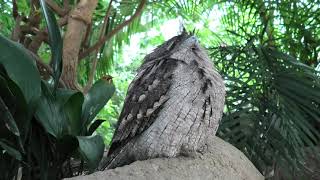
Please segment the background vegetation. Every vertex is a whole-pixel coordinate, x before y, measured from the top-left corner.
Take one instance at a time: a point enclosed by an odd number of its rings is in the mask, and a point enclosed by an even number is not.
[[[317,160],[320,135],[319,117],[320,87],[317,67],[320,60],[320,0],[250,0],[246,1],[236,0],[232,1],[216,0],[205,1],[201,0],[150,0],[143,5],[142,13],[135,15],[143,1],[137,0],[124,0],[118,1],[100,0],[94,12],[90,31],[87,36],[85,48],[94,45],[103,37],[107,36],[127,20],[131,20],[124,26],[118,30],[89,56],[83,57],[79,64],[77,72],[78,83],[84,87],[90,84],[90,77],[95,81],[108,74],[112,75],[116,90],[114,95],[106,106],[100,112],[96,118],[108,120],[98,128],[97,132],[104,137],[104,141],[106,145],[110,143],[115,125],[122,107],[128,85],[131,81],[144,56],[158,45],[162,44],[169,36],[179,32],[179,24],[183,24],[190,31],[194,29],[202,45],[206,47],[216,67],[224,77],[227,88],[227,95],[225,111],[219,130],[218,136],[231,143],[244,152],[265,177],[272,179],[291,179],[300,175],[308,179],[315,175],[316,168],[309,163]],[[0,21],[1,34],[7,37],[12,37],[12,32],[18,20],[14,18],[14,1],[0,0],[0,7],[1,12]],[[39,56],[45,63],[49,63],[51,55],[50,49],[47,43],[42,43],[37,52]],[[20,15],[31,14],[30,2],[22,0],[16,2]],[[72,8],[76,6],[77,1],[68,1],[68,7]],[[55,0],[60,7],[64,7],[66,1]],[[66,33],[66,26],[60,28],[62,33]],[[41,21],[40,27],[45,26],[45,21]],[[58,20],[63,17],[55,13]],[[108,24],[105,28],[106,16]],[[35,33],[29,33],[32,38]],[[108,15],[108,7],[111,7]]]

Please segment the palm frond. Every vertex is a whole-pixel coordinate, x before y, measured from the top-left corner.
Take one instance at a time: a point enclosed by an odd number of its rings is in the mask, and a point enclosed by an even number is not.
[[[319,143],[320,135],[318,130],[313,125],[319,122],[320,114],[318,104],[320,85],[316,72],[311,68],[301,63],[296,59],[273,48],[255,45],[251,41],[245,46],[238,46],[211,48],[211,55],[224,77],[227,88],[226,110],[219,130],[218,135],[230,142],[240,149],[251,159],[261,172],[267,173],[268,168],[273,167],[277,164],[287,168],[287,170],[292,170],[301,168],[305,157],[304,147],[312,147]]]

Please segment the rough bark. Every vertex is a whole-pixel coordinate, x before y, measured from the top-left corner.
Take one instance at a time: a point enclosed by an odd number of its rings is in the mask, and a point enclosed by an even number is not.
[[[87,49],[83,52],[81,52],[79,56],[80,58],[81,59],[87,56],[91,53],[100,48],[105,42],[109,40],[117,33],[126,26],[130,24],[134,19],[141,15],[143,9],[147,2],[147,0],[141,0],[134,14],[128,19],[124,21],[120,24],[118,25],[105,36],[102,38],[92,46]]]
[[[21,34],[21,28],[20,24],[22,19],[22,17],[18,15],[15,20],[15,26],[12,33],[11,38],[11,40],[15,41],[19,41]]]
[[[98,53],[99,53],[98,49],[97,49],[94,56],[89,74],[87,85],[84,88],[83,92],[86,94],[90,88],[91,88],[93,84],[94,76],[95,74],[98,61]],[[99,35],[99,40],[103,38],[107,27],[110,14],[112,8],[112,4],[113,0],[110,0],[106,13],[104,19],[103,24],[101,27]],[[87,27],[87,33],[85,36],[84,43],[87,41],[90,30]],[[87,26],[90,27],[91,29],[91,26]]]
[[[68,9],[64,8],[64,7],[62,8],[55,2],[52,0],[46,0],[46,4],[58,15],[62,17],[64,16],[68,13]]]
[[[217,137],[210,137],[208,143],[208,152],[202,155],[191,157],[164,158],[160,158],[143,161],[138,161],[126,166],[101,172],[97,172],[90,175],[74,177],[67,180],[151,180],[149,179],[158,180],[166,180],[170,179],[175,180],[263,180],[264,178],[254,166],[246,157],[243,153],[228,143]]]
[[[81,89],[77,81],[77,76],[78,56],[83,37],[86,31],[87,25],[91,23],[92,15],[97,5],[98,0],[81,0],[77,5],[70,13],[68,21],[67,29],[64,36],[63,47],[63,67],[62,78],[68,88],[72,89],[76,89],[80,90]]]

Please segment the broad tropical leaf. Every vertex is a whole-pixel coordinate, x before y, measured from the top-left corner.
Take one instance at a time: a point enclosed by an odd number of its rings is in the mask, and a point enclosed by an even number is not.
[[[20,136],[20,133],[16,123],[15,122],[11,113],[1,97],[0,98],[0,116],[4,122],[4,124],[14,135],[19,136]]]
[[[38,107],[35,113],[36,118],[46,130],[49,133],[55,137],[59,139],[60,138],[68,131],[67,122],[67,118],[63,108],[61,108],[62,105],[57,101],[49,87],[45,82],[42,82],[42,93],[43,91],[41,98],[40,98]]]
[[[101,78],[103,79],[98,80],[91,88],[87,94],[85,95],[85,99],[82,108],[82,121],[84,128],[89,128],[87,126],[91,123],[98,113],[105,105],[109,100],[113,94],[115,90],[115,88],[113,84],[110,80],[105,79]],[[86,133],[87,129],[85,129]]]
[[[0,63],[4,68],[7,74],[10,78],[21,90],[28,105],[34,108],[35,104],[34,103],[39,99],[41,92],[41,87],[40,82],[41,82],[39,73],[35,65],[34,60],[26,49],[19,44],[12,41],[0,35]],[[19,66],[16,65],[19,64]]]
[[[65,135],[67,136],[63,136],[59,141],[58,139],[57,146],[57,151],[64,157],[69,157],[76,151],[79,146],[79,144],[78,140],[75,136]]]
[[[76,92],[78,93],[73,94],[68,100],[62,107],[66,114],[68,122],[68,126],[69,130],[68,132],[72,135],[79,135],[81,131],[82,127],[81,115],[82,111],[82,105],[84,101],[84,97],[82,93],[80,92]]]
[[[0,99],[0,117],[2,117],[5,125],[14,135],[19,136],[20,136],[20,133],[17,125],[8,107],[5,103],[3,99],[4,98],[11,99],[12,101],[13,95],[10,91],[6,82],[5,79],[0,76],[0,90],[1,94]],[[2,97],[3,96],[5,97]]]
[[[7,144],[3,141],[2,142],[0,138],[0,146],[4,151],[5,149],[5,153],[7,153],[11,156],[17,160],[21,160],[20,161],[22,160],[22,156],[20,152]]]
[[[77,138],[79,142],[79,150],[78,150],[83,159],[87,162],[91,170],[96,169],[94,168],[98,167],[100,161],[103,155],[104,149],[104,143],[102,137],[98,135],[94,136],[77,136]]]

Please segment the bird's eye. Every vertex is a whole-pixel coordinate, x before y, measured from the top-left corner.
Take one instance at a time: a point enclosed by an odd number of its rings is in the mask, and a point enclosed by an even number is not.
[[[192,45],[191,50],[195,51],[193,50],[198,50],[198,47],[197,46],[193,46]]]

